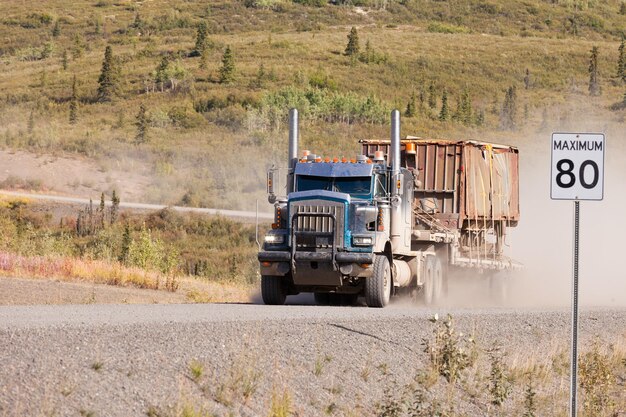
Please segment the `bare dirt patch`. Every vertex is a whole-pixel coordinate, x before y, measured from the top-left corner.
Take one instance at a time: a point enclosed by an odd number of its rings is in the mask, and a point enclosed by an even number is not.
[[[125,170],[120,164],[119,169],[114,168],[110,169],[103,168],[93,161],[79,158],[44,154],[36,154],[22,151],[0,150],[0,180],[13,189],[37,188],[37,191],[52,191],[62,194],[83,196],[98,195],[102,192],[108,192],[115,189],[124,201],[140,201],[146,188],[150,183],[150,178],[142,173],[142,169]]]
[[[175,292],[98,284],[87,282],[68,282],[52,279],[37,279],[6,277],[0,277],[0,305],[85,304],[163,304],[186,303],[225,302],[247,303],[251,301],[250,290],[246,288],[218,284],[187,278],[181,280],[179,289]]]
[[[111,286],[107,285],[88,283],[65,282],[54,280],[44,280],[0,277],[0,305],[28,305],[51,304],[88,304],[93,303],[104,304],[127,303],[135,304],[140,303],[183,303],[188,300],[184,292],[173,293],[164,291]]]

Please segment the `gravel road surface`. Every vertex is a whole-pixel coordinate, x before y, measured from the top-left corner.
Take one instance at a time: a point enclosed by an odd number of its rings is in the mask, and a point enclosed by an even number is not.
[[[0,416],[157,416],[204,415],[267,416],[273,404],[288,404],[293,416],[343,415],[348,416],[373,416],[376,406],[400,395],[409,384],[425,387],[430,403],[440,402],[455,415],[477,416],[494,414],[489,399],[487,349],[499,343],[506,352],[506,362],[518,370],[535,364],[556,369],[555,358],[567,358],[570,316],[568,310],[509,310],[505,309],[433,310],[397,304],[383,310],[357,307],[214,305],[85,305],[0,307]],[[451,312],[456,331],[473,335],[480,357],[477,363],[459,382],[451,385],[429,372],[429,356],[424,352],[423,339],[432,339],[436,324],[429,320],[436,312],[440,318]],[[587,349],[595,337],[605,348],[612,344],[626,348],[626,309],[594,309],[581,313],[581,351]],[[545,391],[538,391],[538,402],[546,415],[566,415],[567,372],[556,372],[553,376],[562,387],[555,392],[551,379]],[[500,411],[504,415],[517,415],[523,400],[524,385],[518,383]],[[615,395],[619,403],[626,395],[622,385]],[[206,414],[190,414],[202,410]]]

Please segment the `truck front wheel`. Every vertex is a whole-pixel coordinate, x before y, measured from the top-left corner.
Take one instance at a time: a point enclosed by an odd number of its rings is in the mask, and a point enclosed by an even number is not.
[[[366,279],[365,284],[365,296],[366,304],[370,307],[385,307],[389,302],[391,294],[391,289],[392,283],[390,266],[388,258],[383,255],[375,255],[373,266],[373,273],[371,277]]]
[[[283,305],[285,302],[287,294],[287,286],[282,277],[274,276],[261,276],[261,289],[263,302],[267,305]]]

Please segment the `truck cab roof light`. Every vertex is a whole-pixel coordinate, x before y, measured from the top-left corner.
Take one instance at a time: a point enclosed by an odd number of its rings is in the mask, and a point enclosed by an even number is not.
[[[337,163],[339,162],[339,158],[338,157],[334,157],[332,161],[333,163]]]
[[[342,156],[341,161],[342,163],[346,163],[348,162],[347,158],[343,157]]]
[[[382,151],[375,151],[374,158],[373,160],[376,162],[383,162],[384,160],[384,152]]]
[[[317,163],[322,162],[322,157],[318,156],[317,156],[314,161],[315,162]]]
[[[324,160],[325,163],[329,163],[330,162],[330,158],[329,157],[325,157]]]

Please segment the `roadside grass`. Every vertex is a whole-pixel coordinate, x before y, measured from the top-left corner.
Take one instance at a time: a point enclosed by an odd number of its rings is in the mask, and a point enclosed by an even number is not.
[[[34,203],[24,199],[5,198],[0,200],[0,272],[2,276],[61,280],[71,282],[85,282],[184,293],[189,302],[248,302],[256,286],[257,276],[255,233],[253,227],[218,217],[212,218],[193,215],[181,215],[167,210],[143,214],[124,212],[111,224],[109,212],[93,207],[64,208],[60,214],[50,211],[45,204]]]
[[[196,409],[211,409],[215,415],[261,415],[272,417],[308,415],[303,406],[314,407],[313,415],[338,415],[372,417],[431,417],[436,416],[457,417],[473,415],[537,417],[547,415],[559,417],[567,415],[569,388],[569,375],[564,375],[559,367],[551,365],[562,362],[562,352],[568,350],[565,344],[548,345],[543,351],[521,351],[509,346],[506,352],[496,344],[476,339],[472,354],[474,361],[450,379],[432,366],[442,362],[433,362],[433,355],[427,351],[416,351],[416,362],[406,364],[414,373],[414,378],[401,383],[391,369],[368,379],[360,378],[360,367],[327,366],[322,379],[306,377],[307,365],[295,369],[291,366],[273,368],[271,379],[266,379],[255,369],[260,359],[254,355],[254,344],[247,342],[225,363],[214,365],[194,361],[190,362],[191,379],[200,390],[190,389],[195,395],[185,394],[176,407],[177,411],[186,406]],[[625,408],[624,382],[626,378],[626,339],[621,335],[611,345],[599,339],[581,345],[580,366],[579,415],[586,417],[617,417]],[[450,337],[459,335],[452,317],[433,323],[430,339],[432,347],[438,339],[439,346],[454,344]],[[318,393],[313,400],[293,389],[306,381],[326,394]],[[322,362],[330,355],[318,351],[312,358],[300,358],[303,364]],[[359,400],[362,387],[368,384],[375,386],[376,396]],[[174,412],[151,414],[157,416],[181,416]],[[201,369],[201,377],[195,378],[193,368]],[[347,395],[354,402],[343,403]],[[255,388],[246,390],[247,385]]]

